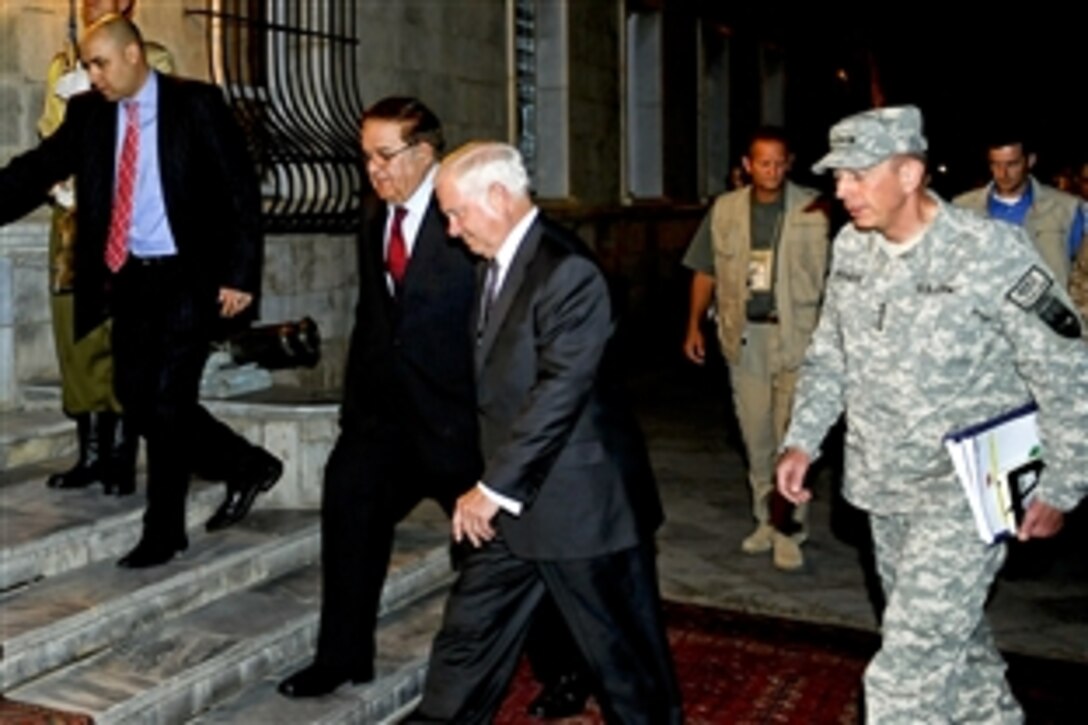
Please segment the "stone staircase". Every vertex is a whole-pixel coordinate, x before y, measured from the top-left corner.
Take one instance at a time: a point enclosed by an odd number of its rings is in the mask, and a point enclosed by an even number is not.
[[[279,679],[311,660],[318,621],[320,530],[316,509],[270,507],[263,500],[240,525],[210,535],[201,526],[222,498],[222,485],[194,482],[188,503],[190,549],[169,564],[147,570],[123,570],[114,563],[138,538],[145,486],[141,476],[138,495],[120,498],[102,496],[100,490],[55,491],[44,486],[45,476],[72,463],[74,436],[72,424],[57,413],[32,407],[3,414],[0,442],[0,689],[7,698],[91,715],[97,723],[368,723],[389,721],[412,706],[422,684],[427,654],[451,577],[447,548],[448,524],[436,505],[424,504],[400,527],[392,566],[383,597],[376,681],[363,686],[344,687],[326,698],[293,702],[274,692]],[[280,428],[299,411],[269,413]],[[308,486],[317,486],[321,468],[312,469]]]

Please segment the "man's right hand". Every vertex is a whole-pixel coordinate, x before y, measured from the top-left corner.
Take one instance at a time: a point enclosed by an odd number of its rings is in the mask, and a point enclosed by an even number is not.
[[[687,324],[687,333],[683,347],[685,356],[695,364],[702,365],[705,361],[705,341],[701,326],[704,321],[713,298],[715,283],[713,275],[697,271],[693,274],[691,282],[689,310]]]
[[[812,496],[811,491],[804,486],[805,477],[811,462],[810,456],[797,448],[790,448],[785,451],[779,459],[776,468],[776,483],[778,492],[789,501],[794,504],[800,504],[809,501]]]
[[[696,327],[689,329],[683,345],[684,355],[692,362],[701,366],[705,361],[705,340],[702,331]]]
[[[461,543],[466,537],[476,549],[494,538],[496,532],[490,521],[499,513],[499,505],[484,493],[477,485],[457,499],[451,522],[452,534],[456,543]]]

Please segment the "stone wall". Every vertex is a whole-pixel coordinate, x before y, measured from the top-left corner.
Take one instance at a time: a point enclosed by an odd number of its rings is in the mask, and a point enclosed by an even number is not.
[[[37,138],[36,124],[43,106],[43,90],[47,70],[52,57],[64,47],[68,34],[69,0],[0,0],[0,164],[33,145]],[[162,43],[174,54],[178,73],[189,77],[208,78],[208,65],[204,39],[207,20],[186,11],[205,8],[205,0],[143,0],[138,3],[136,19],[146,37]]]
[[[276,235],[267,237],[261,322],[272,323],[311,317],[317,322],[322,338],[322,359],[316,368],[277,371],[273,378],[280,384],[318,390],[332,390],[340,387],[354,312],[358,282],[355,235]]]
[[[322,335],[322,360],[316,368],[279,371],[274,374],[277,384],[329,391],[340,387],[356,297],[357,280],[355,235],[274,235],[266,238],[266,261],[263,278],[264,296],[259,324],[280,322],[310,316],[317,322]],[[16,407],[21,401],[19,387],[28,383],[49,383],[59,381],[53,341],[47,286],[47,258],[48,219],[40,212],[23,221],[0,229],[0,409]]]
[[[621,198],[620,160],[623,148],[620,122],[619,15],[616,4],[605,2],[579,2],[569,1],[569,111],[570,185],[572,198],[588,206],[614,203]]]
[[[48,222],[43,214],[0,229],[0,410],[14,407],[19,401],[18,391],[20,383],[57,377],[47,290],[47,258]]]
[[[360,2],[358,30],[360,41],[358,56],[363,100],[367,105],[387,95],[413,95],[423,100],[442,120],[450,148],[473,138],[507,138],[507,76],[505,6],[504,0],[473,0],[469,2],[438,2],[434,0],[400,0],[396,2]]]
[[[368,104],[386,95],[414,95],[424,100],[442,119],[450,149],[468,140],[478,138],[511,140],[507,47],[508,31],[504,0],[474,0],[470,2],[436,2],[432,0],[403,0],[395,3],[361,2],[359,21],[359,58],[363,99]],[[569,197],[587,205],[612,203],[620,198],[621,158],[619,55],[619,13],[615,3],[567,1],[566,11],[568,56],[565,88],[541,89],[542,99],[551,91],[567,93],[564,123],[567,128]]]
[[[31,146],[37,138],[36,123],[43,105],[43,83],[50,59],[63,40],[64,22],[58,12],[63,3],[59,0],[28,0],[24,2],[0,1],[0,162],[5,161],[19,151]]]

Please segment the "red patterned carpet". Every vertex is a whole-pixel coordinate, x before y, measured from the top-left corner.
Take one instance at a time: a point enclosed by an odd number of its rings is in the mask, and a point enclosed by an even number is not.
[[[666,613],[670,641],[682,689],[688,725],[806,724],[811,725],[859,723],[860,679],[865,665],[879,644],[876,635],[846,628],[816,625],[667,602]],[[1027,714],[1028,722],[1039,724],[1085,722],[1083,700],[1075,695],[1088,681],[1088,665],[1009,656],[1009,679]],[[524,660],[496,722],[501,725],[533,722],[524,712],[539,690]],[[563,721],[569,725],[595,725],[604,721],[593,703],[585,715]]]
[[[839,627],[817,625],[683,604],[666,603],[665,611],[671,645],[683,695],[688,725],[781,725],[785,724],[824,725],[851,724],[859,722],[860,675],[879,642],[875,634]],[[1088,681],[1088,665],[1009,655],[1009,680],[1026,713],[1029,725],[1047,725],[1086,722],[1083,691]],[[0,699],[0,725],[91,725],[90,718]],[[524,660],[495,724],[508,725],[533,722],[524,712],[539,690]],[[603,721],[593,702],[585,715],[563,721],[568,725],[597,725]]]
[[[93,725],[93,719],[85,715],[52,710],[34,705],[11,701],[0,696],[0,724],[5,725]]]

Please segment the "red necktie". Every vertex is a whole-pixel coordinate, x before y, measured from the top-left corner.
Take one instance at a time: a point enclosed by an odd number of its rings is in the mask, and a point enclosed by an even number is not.
[[[387,270],[395,284],[399,286],[403,280],[408,262],[407,246],[403,234],[402,223],[407,213],[407,209],[401,205],[394,208],[394,215],[389,235],[386,262]]]
[[[139,147],[139,125],[138,104],[134,101],[125,102],[126,122],[118,168],[117,182],[108,237],[105,253],[105,261],[109,269],[116,273],[124,263],[128,254],[128,237],[132,222],[133,202]]]

